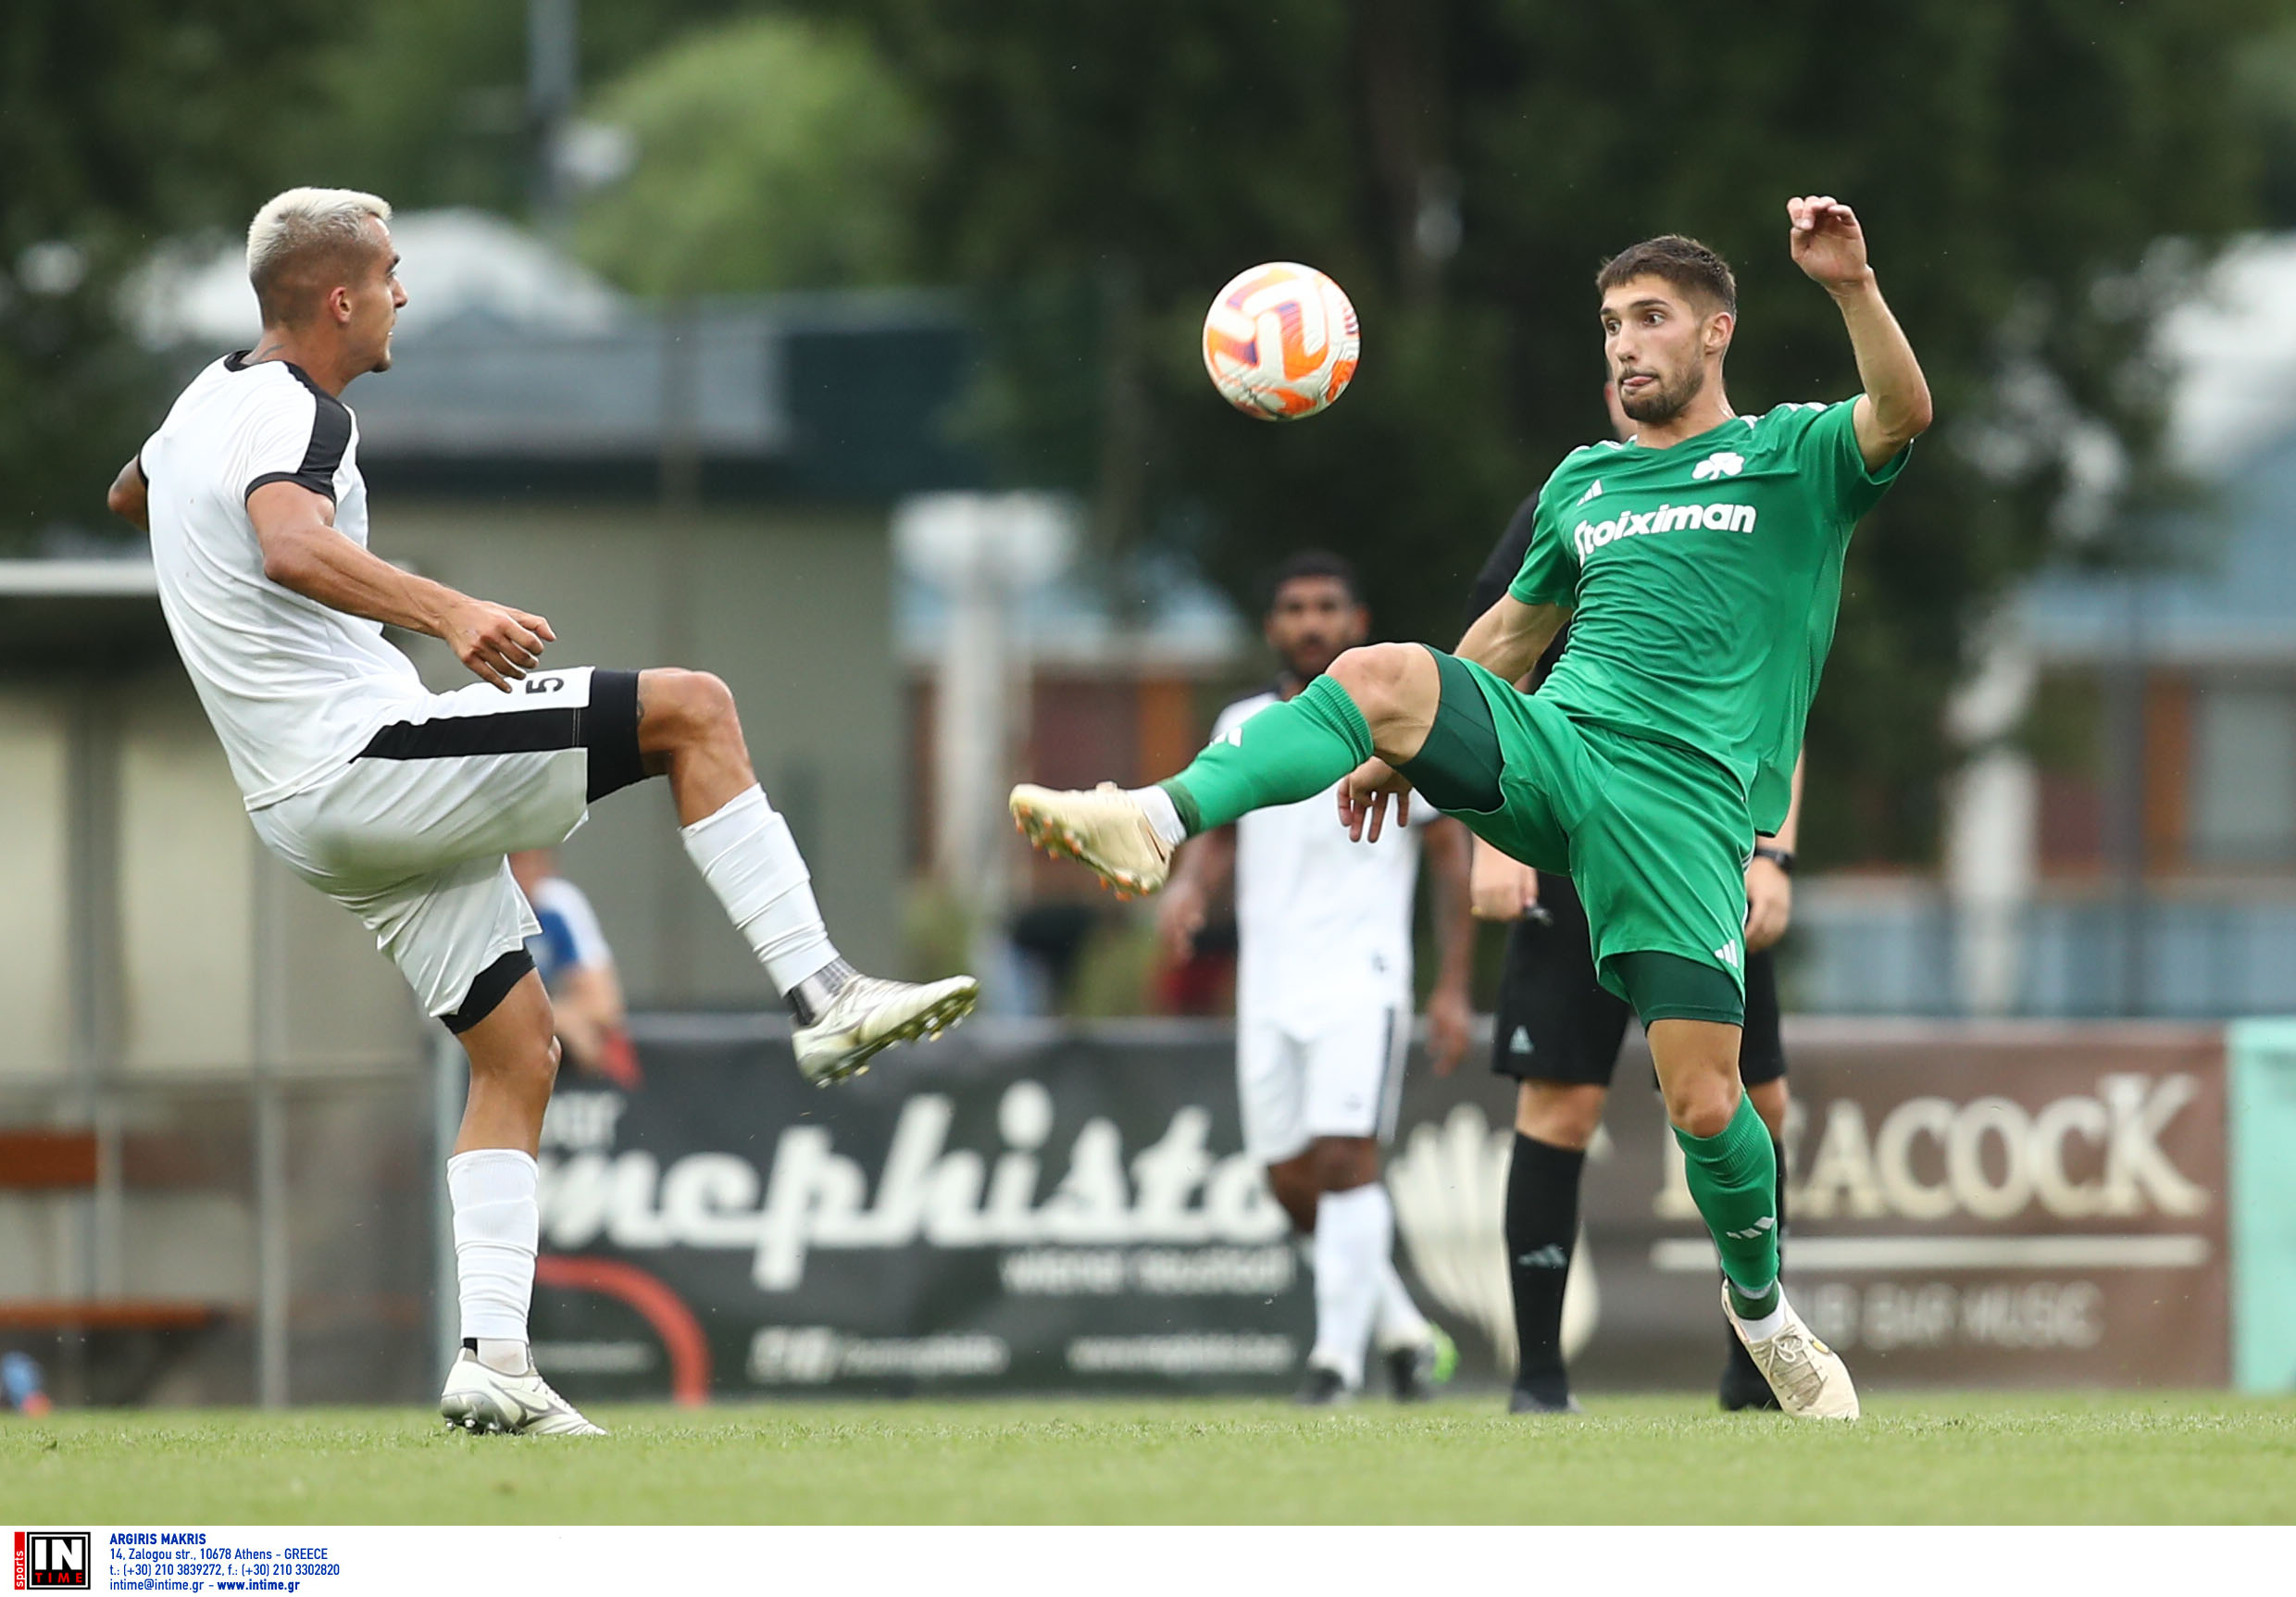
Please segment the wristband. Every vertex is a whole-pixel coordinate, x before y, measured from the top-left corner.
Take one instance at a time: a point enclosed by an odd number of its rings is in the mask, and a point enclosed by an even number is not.
[[[1758,843],[1753,851],[1753,857],[1767,859],[1776,865],[1781,872],[1791,877],[1794,869],[1795,856],[1792,851],[1774,845]]]

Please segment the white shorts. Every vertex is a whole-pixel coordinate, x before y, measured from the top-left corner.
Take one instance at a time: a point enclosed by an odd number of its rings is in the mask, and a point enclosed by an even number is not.
[[[636,751],[636,674],[580,667],[532,674],[505,693],[485,682],[429,698],[383,729],[338,775],[250,816],[262,841],[299,875],[360,917],[401,970],[429,1014],[444,1018],[461,1009],[479,976],[540,929],[505,861],[509,852],[560,843],[583,821],[589,801],[644,775]]]
[[[1272,1166],[1298,1155],[1318,1137],[1376,1137],[1384,1142],[1392,1136],[1409,1038],[1409,1011],[1402,1005],[1382,1005],[1336,1014],[1311,1037],[1271,1021],[1241,1020],[1238,1031],[1238,1085],[1244,1149],[1257,1162]]]

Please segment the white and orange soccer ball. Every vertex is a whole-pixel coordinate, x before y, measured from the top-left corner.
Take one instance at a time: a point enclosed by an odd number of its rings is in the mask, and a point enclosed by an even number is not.
[[[1289,420],[1314,415],[1329,406],[1345,391],[1358,366],[1360,331],[1355,311],[1339,285],[1320,270],[1292,262],[1274,262],[1254,267],[1234,277],[1213,302],[1204,326],[1203,349],[1205,367],[1217,392],[1237,409],[1260,419]]]

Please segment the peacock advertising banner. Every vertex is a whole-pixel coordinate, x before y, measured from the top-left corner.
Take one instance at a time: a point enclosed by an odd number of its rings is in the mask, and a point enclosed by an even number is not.
[[[1313,1281],[1286,1221],[1240,1146],[1229,1025],[1169,1020],[1074,1025],[980,1019],[830,1091],[801,1081],[780,1019],[658,1016],[633,1024],[644,1080],[631,1090],[563,1079],[543,1132],[542,1257],[533,1319],[539,1362],[569,1396],[606,1398],[1063,1391],[1290,1391],[1313,1337]],[[1866,1381],[1970,1385],[2221,1384],[2227,1377],[2223,1047],[2214,1030],[1806,1026],[1788,1032],[1794,1090],[1787,1272],[1797,1304]],[[1641,1054],[1630,1046],[1590,1163],[1564,1332],[1580,1387],[1697,1386],[1715,1379],[1725,1350],[1714,1266]],[[1512,1326],[1502,1217],[1515,1089],[1473,1060],[1444,1080],[1413,1057],[1387,1173],[1397,1217],[1396,1261],[1420,1306],[1459,1342],[1461,1383],[1490,1388],[1511,1374]]]

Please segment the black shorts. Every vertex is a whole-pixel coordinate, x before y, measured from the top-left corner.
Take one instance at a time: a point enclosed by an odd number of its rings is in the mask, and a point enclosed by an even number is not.
[[[1630,1016],[1628,1004],[1597,985],[1585,914],[1567,877],[1539,875],[1539,901],[1548,918],[1529,917],[1511,928],[1494,1019],[1492,1070],[1501,1076],[1572,1084],[1610,1085]],[[1745,1085],[1761,1085],[1785,1076],[1774,958],[1766,949],[1749,957],[1745,972],[1745,1020],[1741,1054],[1741,1077]]]

